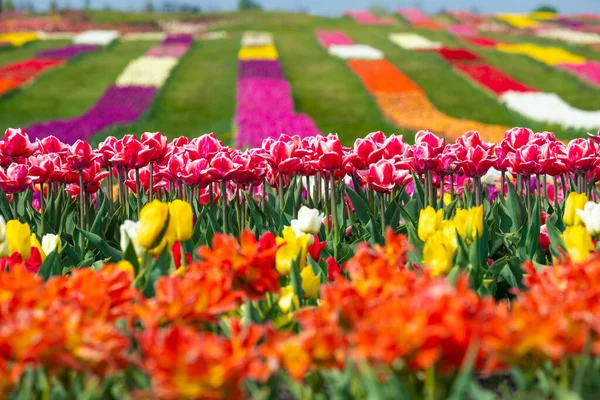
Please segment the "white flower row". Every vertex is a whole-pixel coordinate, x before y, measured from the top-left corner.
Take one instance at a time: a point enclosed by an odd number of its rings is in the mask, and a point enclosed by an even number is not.
[[[185,22],[170,20],[162,20],[158,22],[161,27],[164,31],[168,33],[181,34],[195,34],[200,32],[206,29],[209,25],[208,23],[200,22]]]
[[[118,39],[120,34],[118,31],[100,30],[90,30],[81,33],[74,38],[73,41],[76,44],[85,44],[106,46]]]
[[[162,40],[166,37],[166,33],[162,32],[135,32],[131,33],[123,34],[122,40],[127,41],[150,40],[154,40],[158,41]]]
[[[209,40],[213,40],[222,39],[228,37],[227,32],[223,31],[211,31],[213,32],[208,32],[203,34],[200,39]]]
[[[442,47],[442,43],[432,41],[418,34],[414,33],[393,33],[389,35],[389,40],[400,47],[407,50],[434,49],[438,49]]]
[[[177,64],[180,59],[172,57],[164,57],[142,56],[129,64],[117,79],[116,86],[130,86],[161,87],[166,81],[170,75],[171,71]]]
[[[37,33],[39,41],[40,40],[70,40],[74,38],[74,37],[78,35],[78,33],[72,32],[53,32],[39,31],[35,33]]]
[[[500,102],[504,104],[510,109],[536,121],[556,124],[566,127],[581,129],[598,129],[600,126],[600,111],[587,111],[576,108],[568,104],[555,93],[531,92],[514,92],[510,91],[500,96]]]
[[[384,53],[380,50],[372,47],[368,45],[360,44],[356,44],[354,45],[331,45],[328,49],[329,54],[344,59],[356,59],[375,60],[384,58]]]
[[[589,44],[600,43],[600,35],[596,33],[588,32],[577,31],[568,29],[548,29],[546,30],[541,30],[537,32],[537,36],[543,37],[562,40],[570,43],[579,44]]]
[[[273,45],[274,43],[272,34],[269,32],[260,32],[246,31],[243,36],[241,43],[242,47],[261,46],[266,46]]]

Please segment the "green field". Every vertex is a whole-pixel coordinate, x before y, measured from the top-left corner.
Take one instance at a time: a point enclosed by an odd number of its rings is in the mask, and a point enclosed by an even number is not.
[[[317,28],[342,30],[356,42],[368,44],[384,51],[386,57],[424,89],[435,106],[445,113],[457,118],[465,118],[509,126],[528,126],[535,130],[551,130],[564,139],[586,133],[533,122],[499,104],[496,97],[473,84],[457,72],[437,54],[404,51],[388,40],[388,33],[412,30],[399,21],[398,27],[360,25],[347,18],[324,18],[305,15],[268,12],[245,12],[218,15],[226,21],[213,29],[228,31],[229,38],[218,40],[198,40],[183,59],[159,94],[149,113],[132,126],[114,128],[99,134],[95,142],[109,134],[118,135],[148,131],[159,131],[170,137],[185,135],[191,137],[213,131],[225,140],[230,139],[235,105],[235,89],[237,70],[237,56],[242,32],[248,30],[265,30],[273,33],[285,74],[292,86],[297,111],[309,114],[323,133],[338,133],[346,145],[372,131],[381,130],[387,133],[403,133],[409,138],[413,133],[397,128],[385,119],[358,79],[347,67],[344,61],[330,56],[316,41],[314,32]],[[154,42],[119,42],[107,48],[72,61],[65,67],[47,72],[31,85],[8,94],[0,99],[0,125],[7,127],[26,126],[34,122],[75,116],[87,110],[99,97],[107,86],[113,83],[128,62],[143,54]],[[526,57],[473,47],[462,43],[448,33],[417,30],[423,36],[451,46],[468,47],[481,55],[490,63],[526,84],[544,91],[556,93],[574,106],[588,110],[600,110],[600,90],[565,72],[554,69]],[[0,50],[0,65],[25,59],[41,49],[66,43],[54,41],[34,43],[19,49]],[[559,46],[591,59],[600,60],[600,54],[591,50],[545,39],[499,35],[489,36],[510,41],[528,41]],[[149,14],[134,15],[99,12],[94,15],[98,21],[124,20],[139,22],[152,21],[156,16]],[[205,15],[206,19],[216,19],[217,15]]]

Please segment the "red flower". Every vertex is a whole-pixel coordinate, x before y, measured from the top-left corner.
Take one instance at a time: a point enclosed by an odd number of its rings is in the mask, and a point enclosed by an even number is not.
[[[22,192],[28,188],[32,182],[28,169],[25,165],[13,163],[7,168],[6,172],[0,169],[0,188],[10,194]]]
[[[8,157],[14,158],[28,157],[35,153],[37,149],[37,145],[30,142],[28,134],[22,128],[14,129],[9,128],[5,131],[4,138],[3,154]]]
[[[66,158],[66,162],[69,169],[73,171],[78,171],[90,167],[90,166],[98,156],[93,150],[89,143],[85,142],[81,140],[77,140],[74,145],[69,148],[68,154]]]
[[[150,156],[150,161],[161,161],[164,157],[167,151],[167,147],[168,143],[167,137],[160,134],[160,132],[152,133],[146,132],[142,134],[140,142],[145,146],[149,147],[152,151],[152,154]]]
[[[109,161],[112,163],[130,168],[140,168],[148,165],[153,158],[155,150],[149,146],[143,144],[133,135],[125,135],[122,139],[115,142],[115,154]]]
[[[327,243],[326,241],[320,242],[318,236],[314,235],[314,243],[307,248],[308,253],[314,261],[318,262],[320,260],[320,256],[323,249],[326,247]]]
[[[357,171],[360,178],[373,189],[378,192],[388,192],[391,190],[407,176],[408,171],[400,170],[397,169],[392,161],[383,159],[374,164],[371,164],[368,171]]]
[[[342,272],[344,268],[344,264],[343,263],[340,267],[337,263],[334,257],[330,257],[326,260],[327,264],[327,273],[328,279],[331,283],[337,280],[341,277],[342,277]]]

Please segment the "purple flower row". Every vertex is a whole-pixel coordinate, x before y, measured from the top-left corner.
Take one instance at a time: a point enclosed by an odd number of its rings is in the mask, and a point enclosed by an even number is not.
[[[166,57],[181,58],[188,50],[191,44],[187,43],[174,43],[166,44],[162,43],[150,49],[146,54],[147,56],[158,57]]]
[[[91,45],[76,44],[72,45],[68,45],[63,47],[44,50],[37,53],[37,58],[50,59],[69,59],[74,58],[82,54],[96,51],[99,47],[96,45]]]
[[[58,120],[34,124],[26,129],[31,138],[41,138],[51,135],[55,136],[65,143],[71,144],[79,139],[88,140],[95,134],[114,125],[126,125],[135,122],[149,109],[157,93],[156,87],[120,86],[110,85],[93,107],[84,114],[70,119]],[[168,36],[161,44],[154,47],[162,49],[173,47],[177,48],[180,53],[182,49],[188,50],[193,40],[191,35]]]
[[[116,124],[130,124],[139,119],[147,110],[154,100],[157,90],[153,87],[138,87],[134,86],[124,87],[110,86],[92,108],[83,115],[71,119],[57,120],[32,125],[26,129],[31,138],[41,138],[51,135],[55,136],[65,143],[73,143],[79,139],[88,140],[96,133]]]
[[[297,114],[294,110],[294,104],[290,85],[284,78],[281,66],[278,60],[240,60],[237,86],[235,123],[237,131],[236,139],[238,148],[251,147],[259,147],[264,139],[270,137],[277,137],[282,133],[304,137],[318,135],[320,131],[312,119],[307,114]]]

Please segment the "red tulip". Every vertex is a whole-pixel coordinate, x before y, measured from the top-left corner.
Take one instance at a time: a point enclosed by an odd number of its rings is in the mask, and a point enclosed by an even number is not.
[[[152,151],[150,156],[150,161],[156,162],[161,161],[164,157],[167,151],[168,142],[167,137],[162,135],[158,132],[152,133],[146,132],[142,134],[140,142],[145,146],[149,147]]]
[[[311,258],[317,262],[320,260],[320,256],[322,251],[328,243],[326,241],[322,242],[320,242],[319,238],[316,236],[314,236],[314,241],[312,245],[308,246],[307,250],[309,255],[311,256]]]
[[[4,144],[3,151],[4,155],[13,158],[29,157],[35,153],[37,149],[37,144],[31,143],[28,135],[22,128],[14,129],[9,128],[5,131],[4,138]]]
[[[13,163],[5,171],[0,168],[0,188],[5,192],[10,194],[23,192],[31,185],[32,181],[28,169],[25,165]]]
[[[154,150],[148,146],[143,144],[133,135],[125,135],[122,139],[115,142],[115,154],[109,161],[114,164],[124,166],[128,168],[139,168],[147,166],[150,162],[154,154]]]
[[[119,140],[114,137],[110,136],[104,140],[98,147],[98,152],[101,157],[101,161],[103,162],[103,166],[107,167],[111,159],[115,155],[116,151],[116,144]]]
[[[544,252],[548,252],[551,244],[551,241],[549,237],[547,228],[546,224],[543,224],[540,228],[540,235],[539,242],[541,247]]]
[[[525,128],[519,128],[515,127],[510,130],[506,131],[504,138],[500,144],[500,145],[505,154],[506,153],[514,152],[521,147],[526,145],[530,143],[533,138],[534,134],[532,130]]]
[[[232,154],[232,162],[237,166],[232,176],[232,180],[236,183],[242,185],[252,184],[255,185],[259,185],[263,182],[267,167],[266,162],[263,158],[257,155],[253,155],[250,152],[244,153],[237,151]]]
[[[486,150],[492,147],[490,144],[483,142],[483,141],[480,135],[477,131],[469,131],[460,137],[456,139],[456,143],[467,149],[478,146]]]
[[[102,181],[108,176],[109,172],[102,169],[101,164],[99,160],[96,160],[91,163],[89,167],[83,170],[83,176],[84,190],[88,193],[92,194],[97,192],[100,188]],[[80,195],[79,178],[79,174],[72,173],[70,177],[72,183],[68,185],[67,190],[74,197]]]
[[[592,171],[598,164],[598,146],[595,141],[583,139],[584,138],[578,138],[570,141],[567,146],[565,160],[567,166],[571,172],[585,172]]]
[[[566,147],[561,141],[551,141],[542,146],[542,156],[540,162],[542,165],[542,173],[553,176],[556,176],[569,171],[565,162],[566,156]]]
[[[357,171],[360,178],[373,189],[378,192],[388,192],[394,188],[408,173],[407,171],[399,170],[397,169],[392,161],[388,160],[381,160],[374,164],[371,164],[368,170]]]
[[[214,156],[210,162],[211,167],[210,172],[213,177],[216,181],[229,181],[231,178],[242,165],[236,163],[232,160],[231,155],[225,152],[220,152]]]
[[[433,153],[441,154],[445,146],[445,139],[439,137],[433,133],[429,131],[423,131],[423,130],[416,133],[415,138],[415,145],[424,144],[431,148]]]
[[[542,158],[542,150],[540,146],[536,144],[529,144],[518,148],[513,158],[511,155],[512,167],[514,172],[518,174],[532,175],[541,173],[542,167],[540,161]]]
[[[30,156],[27,160],[27,165],[29,170],[29,174],[33,179],[33,183],[43,183],[50,182],[53,175],[54,174],[55,162],[52,158],[58,158],[60,163],[60,158],[57,154],[53,153],[54,154],[43,154],[36,156]]]
[[[336,135],[331,134],[326,137],[321,137],[320,139],[317,153],[320,166],[322,170],[331,170],[340,168],[342,163],[343,151],[341,143]]]
[[[219,152],[223,149],[223,144],[217,139],[213,133],[209,133],[201,136],[197,138],[192,139],[189,144],[184,146],[184,147],[188,152],[191,159],[195,159],[202,158],[210,160]]]
[[[289,175],[293,174],[301,163],[301,158],[300,158],[294,154],[297,149],[297,144],[292,141],[286,142],[281,140],[274,143],[273,144],[270,149],[270,161],[275,169],[280,173],[284,175]]]
[[[81,140],[77,140],[74,145],[69,148],[67,157],[66,158],[67,167],[73,171],[78,171],[89,167],[94,161],[99,156],[93,150],[89,143],[85,142]]]
[[[457,143],[446,146],[443,152],[440,157],[441,159],[441,172],[445,174],[457,173],[459,169],[459,160],[465,160],[466,148],[459,144]]]
[[[486,149],[478,144],[473,147],[468,148],[457,162],[458,165],[462,174],[469,178],[476,177],[480,177],[486,174],[493,165],[495,160],[491,149]]]
[[[57,154],[62,156],[67,154],[69,146],[63,143],[57,138],[54,136],[49,136],[37,141],[38,149],[41,154]]]
[[[337,263],[334,257],[330,257],[326,260],[327,264],[327,272],[328,280],[331,282],[335,281],[342,277],[342,272],[344,268],[344,264],[343,263],[340,267]]]
[[[188,160],[184,167],[178,172],[178,178],[186,185],[203,188],[207,186],[214,181],[213,175],[211,173],[211,167],[208,160],[204,159],[198,159],[194,160]]]
[[[140,183],[144,193],[148,193],[150,186],[150,167],[148,166],[139,169],[139,173]],[[136,183],[135,170],[128,170],[128,178],[125,182],[126,186],[133,192],[136,193]],[[160,189],[166,186],[167,182],[162,179],[155,173],[154,176],[153,189],[153,193],[156,193]]]

